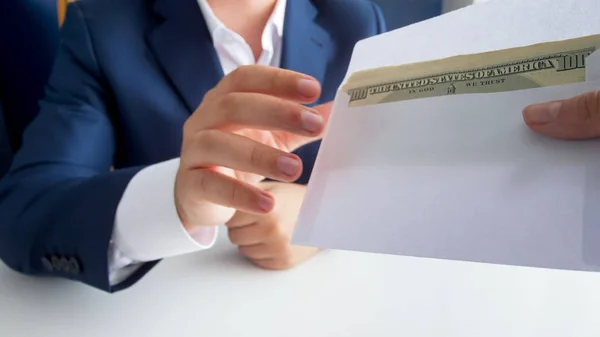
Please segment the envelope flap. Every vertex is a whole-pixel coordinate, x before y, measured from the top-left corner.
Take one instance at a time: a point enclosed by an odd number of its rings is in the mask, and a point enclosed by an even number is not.
[[[361,41],[356,46],[349,67],[346,79],[354,72],[367,69],[439,59],[457,55],[478,53],[572,38],[600,33],[600,16],[591,13],[600,13],[600,0],[493,0],[488,2],[477,4],[453,11],[449,13]]]

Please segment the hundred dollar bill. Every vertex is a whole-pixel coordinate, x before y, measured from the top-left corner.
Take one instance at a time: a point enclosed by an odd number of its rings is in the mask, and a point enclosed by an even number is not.
[[[362,71],[352,74],[342,90],[350,95],[350,106],[360,106],[446,95],[499,92],[551,86],[585,81],[585,68],[586,58],[600,47],[600,35],[593,35],[579,38],[470,55],[461,55],[444,59]]]

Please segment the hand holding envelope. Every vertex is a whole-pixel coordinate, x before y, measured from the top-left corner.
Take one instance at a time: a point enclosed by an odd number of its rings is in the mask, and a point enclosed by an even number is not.
[[[431,258],[571,270],[600,271],[600,141],[570,142],[545,136],[569,139],[590,139],[598,136],[598,90],[600,86],[600,58],[595,45],[585,58],[586,66],[581,80],[560,82],[545,86],[524,86],[515,90],[436,95],[414,99],[389,100],[382,104],[350,105],[353,96],[340,89],[312,176],[293,240],[293,244]],[[455,11],[439,17],[362,41],[356,46],[345,85],[363,70],[396,67],[466,55],[478,54],[573,39],[600,34],[600,18],[589,13],[600,13],[600,3],[596,0],[531,1],[513,0],[496,0]],[[536,103],[563,101],[558,110],[542,110]],[[539,120],[540,110],[557,119],[553,122]],[[530,119],[537,111],[538,120]]]
[[[523,112],[524,118],[528,126],[533,130],[541,134],[560,139],[577,140],[600,138],[600,91],[593,91],[565,100],[538,104],[527,107]]]

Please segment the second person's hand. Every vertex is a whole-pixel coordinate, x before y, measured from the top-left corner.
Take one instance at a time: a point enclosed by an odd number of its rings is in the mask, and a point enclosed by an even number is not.
[[[523,111],[523,116],[526,123],[531,130],[549,137],[566,140],[583,140],[600,138],[600,91],[593,91],[567,99],[538,104],[526,107]]]
[[[314,102],[320,95],[320,85],[315,79],[302,74],[277,68],[261,66],[242,66],[222,79],[218,85],[206,94],[201,104],[185,123],[181,158],[175,186],[175,201],[178,214],[186,230],[190,232],[201,226],[214,226],[227,222],[237,210],[255,214],[266,214],[274,208],[274,198],[269,194],[255,185],[266,177],[288,183],[296,180],[302,172],[302,163],[299,157],[290,153],[298,148],[319,138],[324,130],[331,108],[331,103],[311,109],[303,105]]]

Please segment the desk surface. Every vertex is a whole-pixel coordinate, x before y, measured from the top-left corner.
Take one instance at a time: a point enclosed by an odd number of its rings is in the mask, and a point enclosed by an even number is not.
[[[370,337],[397,336],[416,337],[600,337],[600,274],[529,269],[336,251],[325,252],[294,270],[283,272],[271,272],[255,268],[239,256],[222,231],[214,249],[164,261],[135,286],[123,292],[111,295],[68,281],[26,277],[13,272],[2,265],[0,269],[0,336],[55,337],[157,336],[264,337]]]

